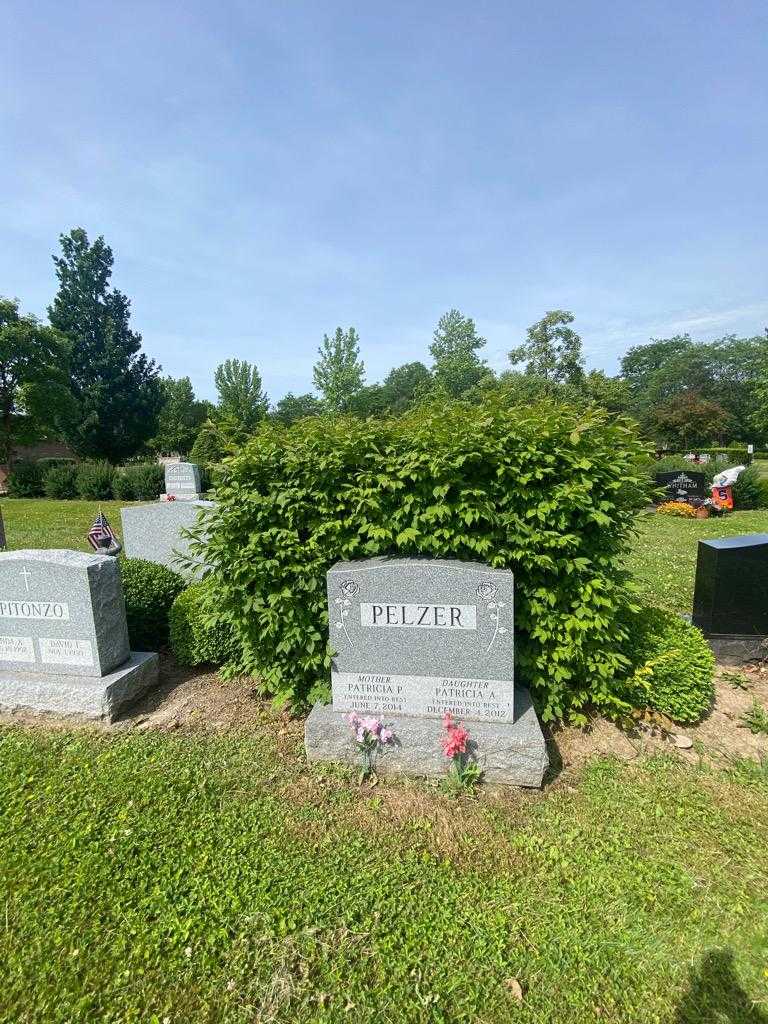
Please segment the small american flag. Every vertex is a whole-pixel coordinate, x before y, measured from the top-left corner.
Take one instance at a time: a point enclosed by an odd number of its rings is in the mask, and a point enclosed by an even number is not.
[[[90,544],[94,550],[102,551],[116,547],[119,552],[121,547],[117,538],[106,517],[100,509],[88,533],[87,538]]]

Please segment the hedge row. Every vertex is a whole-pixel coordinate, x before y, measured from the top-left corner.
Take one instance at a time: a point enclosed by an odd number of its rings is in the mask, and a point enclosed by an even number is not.
[[[227,462],[217,483],[217,505],[206,525],[211,532],[205,559],[214,566],[215,601],[203,602],[205,623],[228,628],[238,653],[226,670],[260,677],[263,691],[295,707],[327,694],[332,650],[329,641],[324,576],[334,561],[384,555],[440,557],[482,562],[516,572],[517,663],[521,678],[534,688],[545,719],[582,717],[588,703],[612,712],[626,708],[617,681],[632,671],[630,661],[620,650],[624,628],[617,616],[627,601],[624,562],[636,511],[649,500],[649,487],[638,466],[645,450],[630,422],[598,410],[582,411],[547,403],[529,408],[513,407],[497,393],[474,403],[448,402],[420,407],[397,419],[311,418],[287,428],[266,422],[241,453]]]
[[[152,500],[158,498],[164,487],[164,467],[155,463],[137,464],[118,469],[105,462],[85,462],[57,461],[45,462],[18,462],[8,478],[8,492],[11,497],[27,498],[45,496],[52,499],[127,500]]]

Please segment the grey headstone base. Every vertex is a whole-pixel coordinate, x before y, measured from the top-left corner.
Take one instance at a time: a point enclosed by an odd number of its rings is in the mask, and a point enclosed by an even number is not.
[[[475,721],[467,723],[473,748],[472,753],[483,769],[483,781],[489,784],[528,787],[540,787],[549,762],[544,738],[528,690],[516,687],[515,696],[516,718],[513,724],[499,724]],[[381,715],[384,724],[393,730],[396,743],[382,747],[378,757],[376,769],[379,774],[400,773],[415,776],[443,777],[450,766],[442,751],[439,740],[443,732],[441,719],[401,716]],[[334,761],[357,765],[362,763],[344,713],[331,706],[316,704],[305,723],[305,744],[308,762]]]
[[[723,634],[705,634],[705,638],[719,663],[732,666],[738,666],[756,660],[760,660],[768,657],[768,637],[759,635]]]
[[[13,710],[27,709],[65,714],[78,714],[89,718],[114,720],[121,709],[158,684],[159,657],[155,652],[131,652],[128,660],[118,669],[100,678],[0,671],[0,707]]]

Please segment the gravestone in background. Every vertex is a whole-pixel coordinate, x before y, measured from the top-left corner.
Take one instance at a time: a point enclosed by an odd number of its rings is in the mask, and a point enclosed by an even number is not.
[[[158,682],[158,656],[153,652],[130,652],[119,563],[113,557],[65,550],[22,550],[0,553],[0,706],[23,708],[114,718],[121,707]]]
[[[145,559],[163,565],[185,575],[200,576],[203,564],[197,561],[198,568],[187,571],[181,559],[190,556],[189,543],[183,532],[197,524],[204,511],[214,507],[215,502],[200,500],[195,501],[164,501],[152,504],[130,506],[121,509],[123,544],[126,556]]]
[[[2,511],[0,509],[0,550],[6,550],[7,546],[5,529]]]
[[[327,576],[331,644],[336,653],[332,665],[332,705],[314,707],[306,723],[305,737],[308,760],[339,760],[357,763],[358,756],[345,715],[351,711],[378,716],[395,732],[396,744],[382,748],[378,758],[381,769],[420,775],[444,775],[448,764],[441,750],[442,718],[447,711],[468,725],[476,756],[489,782],[539,786],[548,763],[544,740],[527,690],[514,684],[514,574],[479,564],[448,560],[378,558],[334,565]]]
[[[754,534],[711,540],[699,540],[692,621],[704,633],[719,660],[737,664],[760,656],[763,643],[768,634],[768,534]]]
[[[704,473],[686,470],[655,473],[656,486],[666,488],[668,500],[673,500],[678,497],[680,491],[685,492],[686,497],[705,497],[707,493],[705,485],[706,478]]]
[[[171,497],[175,500],[192,501],[200,500],[201,494],[201,479],[198,464],[184,462],[165,464],[165,494],[160,497],[166,500]]]

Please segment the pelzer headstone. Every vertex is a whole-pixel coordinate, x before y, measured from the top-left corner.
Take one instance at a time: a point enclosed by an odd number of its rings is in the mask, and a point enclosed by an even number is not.
[[[336,708],[369,712],[392,712],[441,717],[448,711],[458,717],[482,721],[509,722],[514,721],[513,628],[514,574],[454,561],[380,560],[364,563],[338,563],[327,575],[332,644],[336,651],[332,669],[333,702]]]
[[[65,550],[19,550],[0,554],[0,705],[79,713],[95,717],[113,717],[121,706],[158,681],[157,654],[130,652],[119,564],[113,557]]]
[[[668,498],[677,498],[682,491],[688,497],[706,497],[705,480],[705,474],[700,472],[684,470],[655,474],[656,486],[665,488]]]
[[[199,467],[193,463],[180,462],[167,464],[165,468],[165,498],[193,501],[200,499],[201,495],[201,479]]]
[[[397,742],[380,753],[383,768],[412,774],[441,775],[447,767],[439,743],[443,716],[447,713],[468,725],[487,781],[539,786],[548,762],[543,737],[527,690],[514,684],[514,574],[480,564],[448,560],[378,558],[365,561],[335,564],[327,575],[330,640],[335,653],[331,673],[333,705],[315,707],[307,720],[305,736],[309,760],[355,760],[356,754],[344,716],[351,711],[378,716],[393,730]]]
[[[753,534],[699,541],[692,620],[705,634],[721,660],[739,661],[758,656],[762,642],[768,635],[768,534]]]

